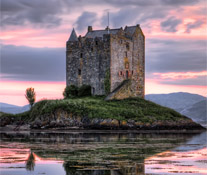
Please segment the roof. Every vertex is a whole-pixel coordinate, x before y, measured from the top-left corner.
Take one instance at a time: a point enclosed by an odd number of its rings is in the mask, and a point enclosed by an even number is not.
[[[130,27],[126,26],[124,30],[125,32],[131,36],[133,35],[137,27],[138,26],[128,26]]]
[[[103,37],[104,34],[108,34],[108,30],[95,30],[88,32],[85,36],[85,37],[90,38]],[[109,32],[111,34],[117,34],[120,29],[121,28],[117,29],[110,29]]]
[[[75,31],[74,28],[73,29],[69,38],[68,41],[78,41],[78,39]]]

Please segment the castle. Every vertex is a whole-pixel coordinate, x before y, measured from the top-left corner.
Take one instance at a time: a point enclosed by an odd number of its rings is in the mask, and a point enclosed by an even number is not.
[[[73,29],[69,38],[66,44],[66,80],[67,86],[71,85],[75,85],[79,87],[84,84],[92,86],[92,95],[105,95],[111,93],[111,98],[120,99],[130,97],[144,97],[145,81],[145,37],[139,25],[134,26],[126,26],[125,28],[109,29],[108,27],[104,30],[93,30],[92,26],[88,26],[88,31],[85,36],[81,36],[77,37],[75,30]]]

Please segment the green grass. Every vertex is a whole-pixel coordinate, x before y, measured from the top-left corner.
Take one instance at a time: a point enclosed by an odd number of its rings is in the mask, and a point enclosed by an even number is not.
[[[140,122],[151,123],[155,121],[178,121],[187,118],[173,110],[156,104],[152,102],[139,98],[131,98],[120,100],[104,101],[104,97],[99,97],[86,97],[69,99],[59,100],[43,100],[36,103],[30,111],[19,114],[14,115],[10,114],[4,114],[8,116],[21,117],[27,119],[34,120],[36,116],[47,114],[53,114],[56,110],[61,109],[68,112],[78,116],[87,116],[90,118],[100,118],[105,119],[107,118],[121,120],[126,120],[131,119]]]

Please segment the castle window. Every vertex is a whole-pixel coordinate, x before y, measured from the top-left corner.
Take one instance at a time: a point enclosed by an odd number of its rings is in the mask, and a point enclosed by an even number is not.
[[[125,51],[125,57],[127,57],[127,51]]]
[[[132,76],[133,74],[133,69],[132,71]]]
[[[83,58],[83,53],[80,53],[80,57]]]
[[[93,86],[92,91],[93,96],[95,93],[95,88]]]
[[[127,71],[126,71],[126,78],[127,80],[129,76],[129,72]]]
[[[78,69],[78,75],[81,75],[81,69]]]
[[[129,48],[129,43],[126,43],[126,49],[129,50],[130,46]]]
[[[122,71],[120,71],[120,75],[122,76]]]
[[[95,44],[98,45],[98,41],[95,41]]]
[[[92,53],[93,51],[93,46],[91,49]]]

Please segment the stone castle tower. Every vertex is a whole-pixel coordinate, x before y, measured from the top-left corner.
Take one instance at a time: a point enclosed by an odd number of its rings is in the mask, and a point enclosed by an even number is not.
[[[72,85],[80,86],[84,84],[92,86],[92,95],[107,95],[110,91],[109,99],[115,98],[120,99],[130,97],[144,97],[145,81],[145,37],[139,25],[134,26],[126,26],[125,28],[111,29],[107,28],[104,30],[93,30],[91,25],[88,27],[88,31],[85,36],[81,37],[82,36],[77,37],[74,28],[66,44],[66,80],[67,86]]]

